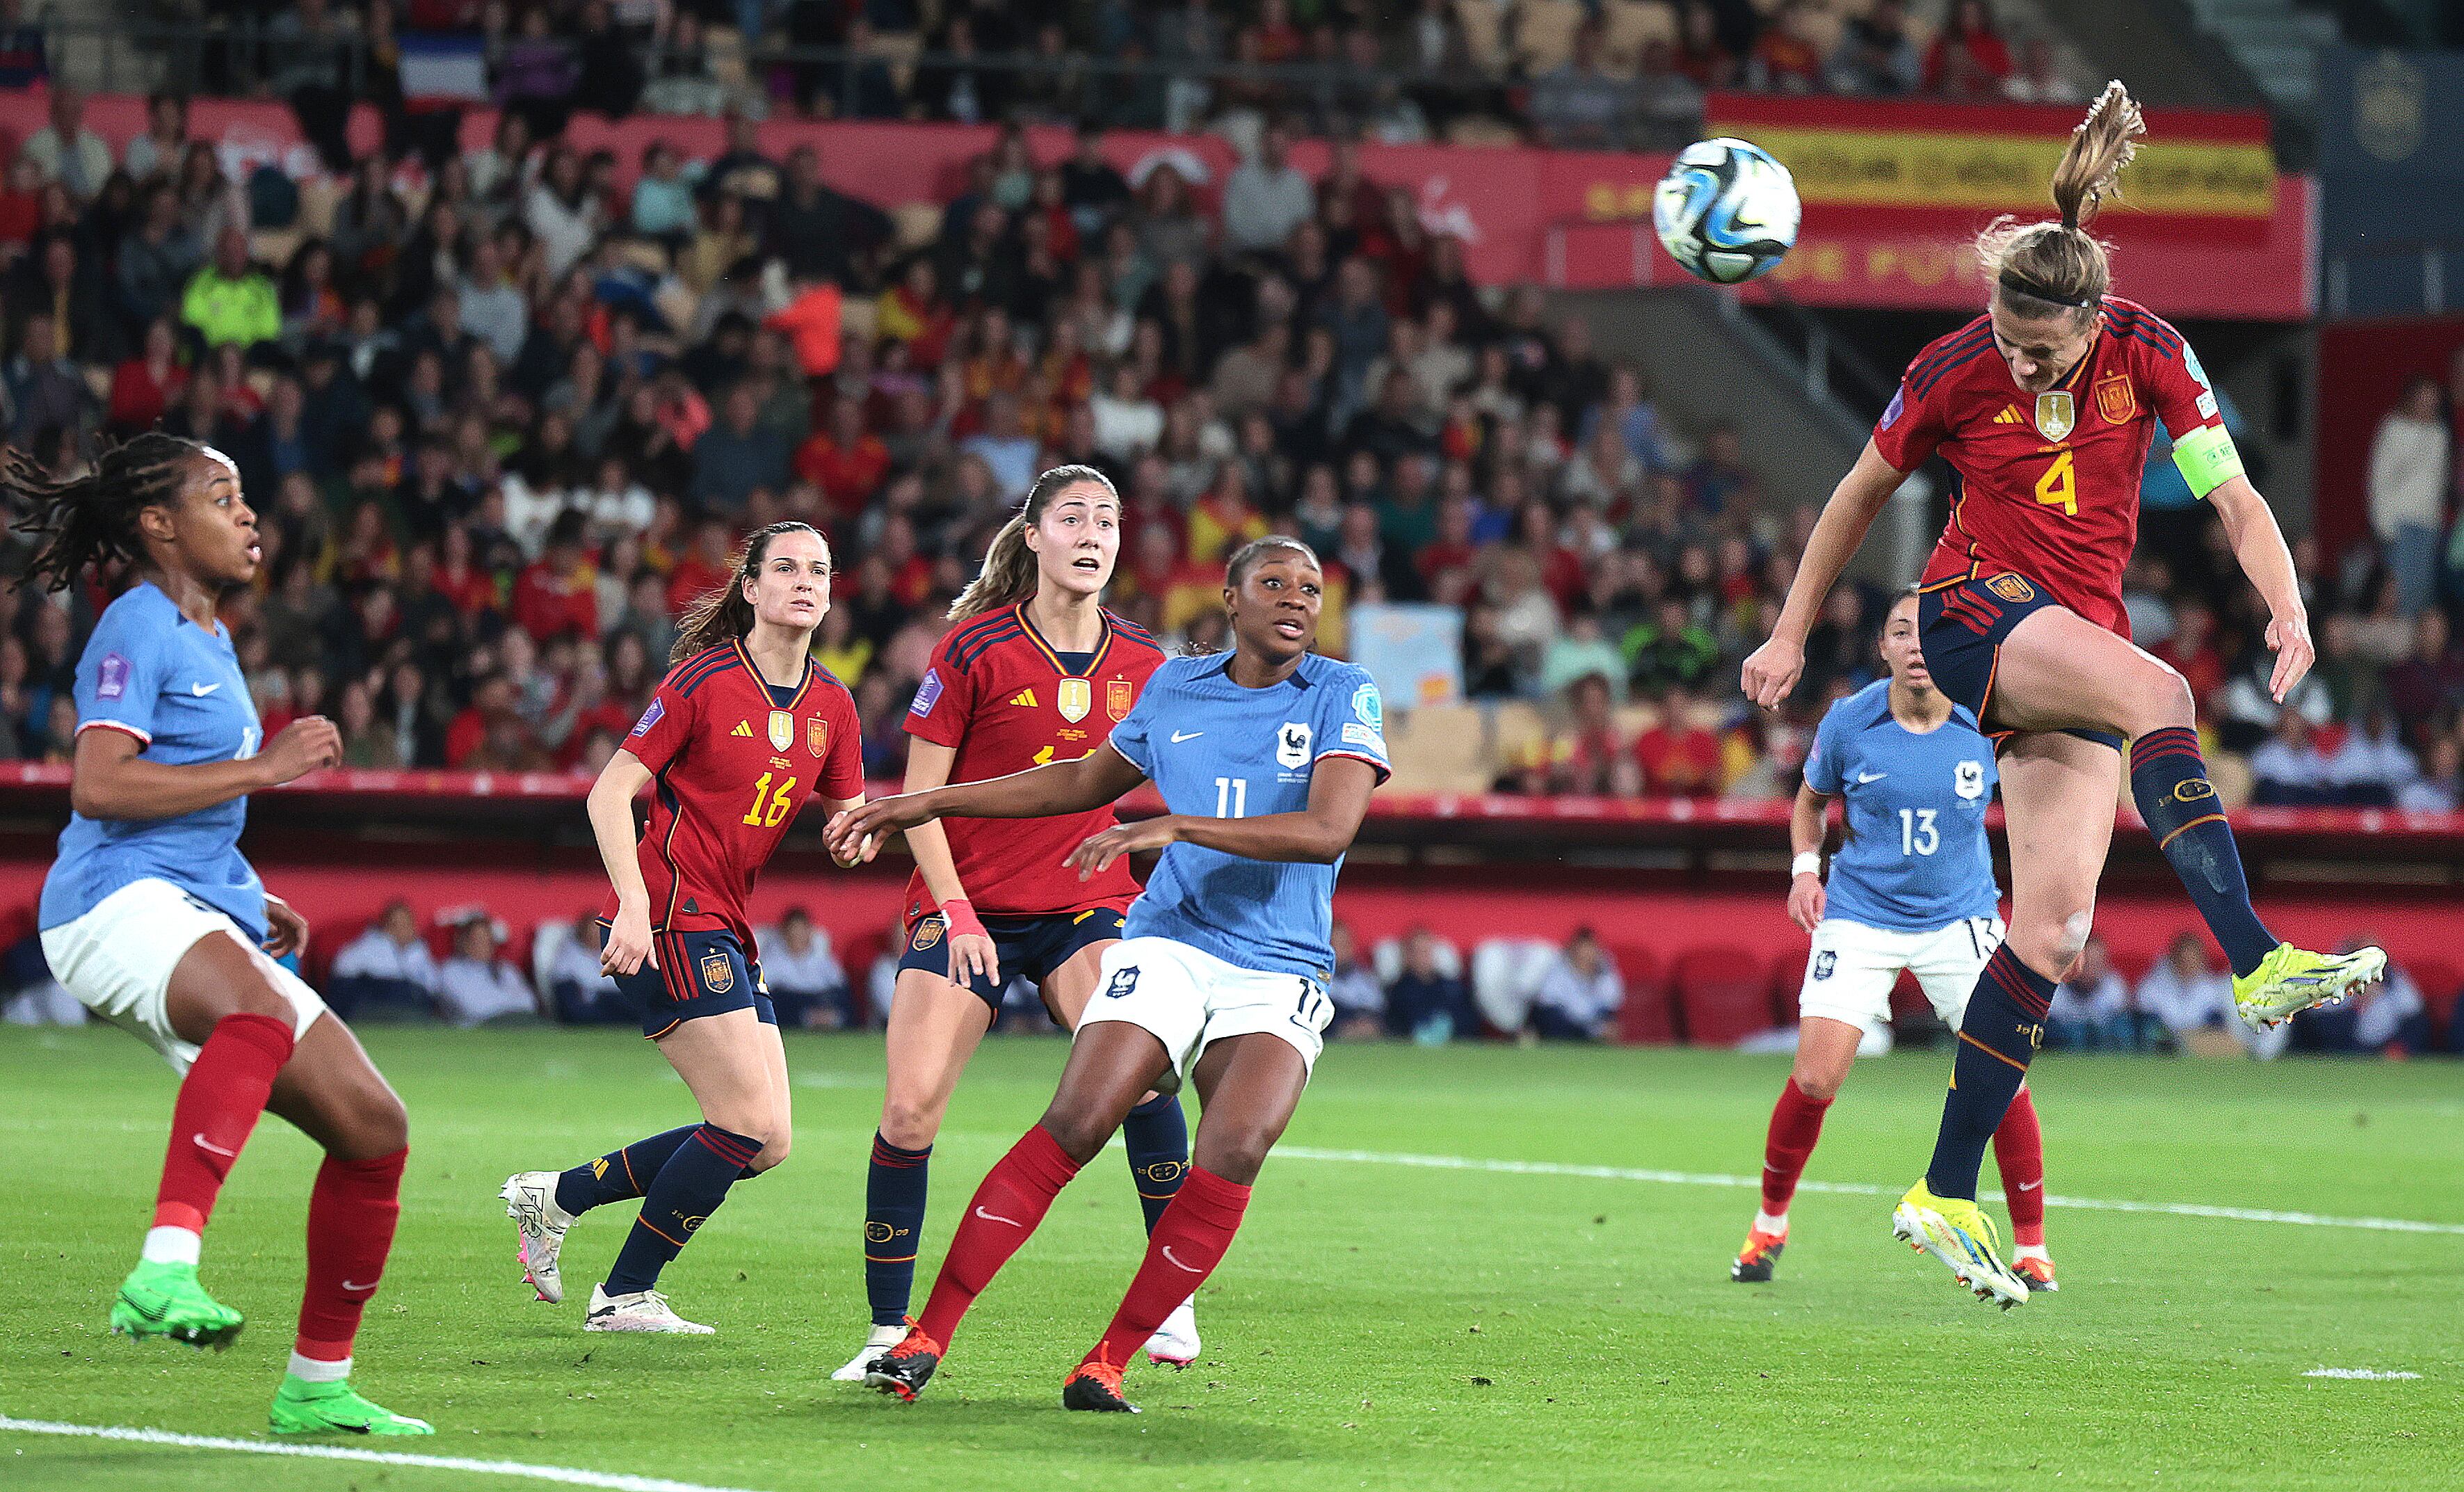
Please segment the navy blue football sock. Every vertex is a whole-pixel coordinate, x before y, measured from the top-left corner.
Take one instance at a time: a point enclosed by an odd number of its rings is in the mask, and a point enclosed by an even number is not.
[[[2238,976],[2254,971],[2278,942],[2255,914],[2235,841],[2206,770],[2194,729],[2170,727],[2147,733],[2132,743],[2130,757],[2132,793],[2141,815]]]
[[[761,1149],[760,1142],[706,1123],[693,1129],[687,1141],[678,1146],[649,1184],[639,1215],[605,1284],[610,1296],[639,1292],[653,1287],[664,1268],[724,1201],[730,1188]]]
[[[911,1301],[915,1263],[927,1204],[931,1146],[911,1150],[892,1146],[876,1130],[868,1175],[864,1232],[866,1286],[874,1326],[895,1326],[904,1323]]]
[[[1925,1184],[1936,1196],[1974,1199],[1983,1155],[2025,1079],[2028,1065],[2039,1042],[2055,982],[2022,963],[2006,943],[1996,949],[1980,974],[1959,1028],[1952,1079]]]
[[[640,1197],[674,1152],[699,1126],[688,1125],[648,1137],[561,1174],[556,1190],[557,1206],[575,1218],[597,1206]]]
[[[1147,1229],[1151,1233],[1179,1189],[1188,1170],[1189,1139],[1184,1112],[1176,1094],[1158,1094],[1132,1108],[1122,1131],[1129,1161],[1143,1211]]]

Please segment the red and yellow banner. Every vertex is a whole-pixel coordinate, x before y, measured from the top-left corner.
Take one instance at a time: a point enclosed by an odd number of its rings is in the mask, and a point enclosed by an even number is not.
[[[1970,105],[1938,102],[1783,98],[1720,93],[1706,102],[1706,133],[1750,139],[1790,167],[1806,206],[2023,213],[2046,208],[2054,167],[2084,110],[2066,106]],[[2264,114],[2158,110],[2148,115],[2148,134],[2122,184],[2130,209],[2152,216],[2265,218],[2276,211],[2277,176]]]

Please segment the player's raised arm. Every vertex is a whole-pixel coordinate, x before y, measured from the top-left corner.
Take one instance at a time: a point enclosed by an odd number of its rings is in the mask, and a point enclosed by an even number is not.
[[[1067,861],[1084,875],[1098,874],[1121,855],[1182,843],[1259,861],[1332,865],[1349,849],[1364,820],[1372,794],[1379,779],[1377,768],[1366,760],[1344,756],[1323,758],[1311,779],[1309,803],[1303,811],[1240,819],[1167,815],[1117,826],[1090,837],[1073,851]]]
[[[1027,819],[1080,813],[1112,802],[1144,780],[1144,774],[1109,744],[1079,759],[1056,762],[999,778],[902,794],[866,803],[833,819],[825,835],[832,855],[845,859],[865,838],[906,829],[944,816],[979,819]]]
[[[1771,637],[1747,659],[1742,670],[1742,690],[1760,708],[1775,710],[1794,687],[1803,667],[1803,645],[1829,592],[1861,543],[1878,515],[1906,475],[1889,462],[1870,438],[1851,470],[1842,477],[1821,513],[1800,560],[1788,596]]]

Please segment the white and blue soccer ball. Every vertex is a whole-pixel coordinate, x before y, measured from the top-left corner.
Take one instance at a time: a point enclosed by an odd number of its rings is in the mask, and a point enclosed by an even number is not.
[[[1653,213],[1656,232],[1671,256],[1693,276],[1717,284],[1737,284],[1753,278],[1774,267],[1793,244],[1799,228],[1801,205],[1790,171],[1766,151],[1743,139],[1718,138],[1693,143],[1681,152],[1656,189]]]

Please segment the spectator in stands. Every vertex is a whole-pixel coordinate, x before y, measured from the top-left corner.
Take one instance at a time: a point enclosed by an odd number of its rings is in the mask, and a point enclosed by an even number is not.
[[[27,138],[20,148],[23,157],[34,164],[43,181],[63,186],[74,203],[81,205],[98,196],[114,166],[111,149],[101,137],[84,126],[84,94],[76,86],[62,82],[51,88],[47,107],[47,122]]]
[[[2411,745],[2425,745],[2431,732],[2444,722],[2453,722],[2459,705],[2464,705],[2464,648],[2453,647],[2448,616],[2438,607],[2426,607],[2413,619],[2411,650],[2386,670],[2386,698],[2396,719],[2408,726]]]
[[[2299,1050],[2355,1055],[2406,1056],[2428,1049],[2430,1034],[2427,1008],[2419,988],[2408,973],[2391,959],[2382,979],[2361,989],[2341,1004],[2302,1012],[2291,1024],[2292,1045]],[[2365,945],[2349,937],[2340,947],[2343,952]]]
[[[1443,1044],[1461,1035],[1470,1035],[1480,1030],[1467,983],[1460,975],[1441,971],[1438,939],[1425,926],[1414,926],[1405,934],[1398,973],[1384,990],[1386,1030],[1423,1045]]]
[[[387,904],[375,922],[337,954],[324,992],[327,1001],[347,1020],[363,1024],[371,1019],[432,1020],[441,988],[440,972],[407,902],[398,899]]]
[[[1922,81],[1923,62],[1908,33],[1905,0],[1878,0],[1864,15],[1850,15],[1831,59],[1829,75],[1831,86],[1838,92],[1896,97],[1915,93]]]
[[[1677,73],[1705,90],[1734,88],[1742,81],[1744,70],[1735,55],[1722,39],[1719,16],[1709,0],[1685,0],[1679,12],[1678,41],[1671,63]]]
[[[833,954],[827,932],[816,927],[807,909],[790,906],[776,928],[760,931],[756,935],[761,954],[762,974],[782,1026],[812,1029],[843,1029],[856,1024],[847,974]]]
[[[1536,80],[1531,91],[1530,115],[1542,142],[1553,148],[1608,149],[1618,143],[1631,85],[1605,73],[1601,65],[1606,33],[1599,20],[1588,17],[1576,28],[1568,58]]]
[[[2078,84],[2061,72],[2053,42],[2046,35],[2040,33],[2029,35],[2022,44],[2016,69],[2004,82],[2004,96],[2017,103],[2073,105],[2084,102],[2084,94]]]
[[[2409,381],[2400,400],[2382,421],[2371,445],[2367,483],[2369,518],[2395,584],[2399,614],[2409,619],[2433,599],[2439,567],[2438,552],[2451,455],[2451,438],[2443,391],[2435,380],[2425,375]]]
[[[1925,56],[1923,80],[1925,92],[1957,99],[1997,99],[2014,69],[2007,45],[1996,30],[1988,0],[1953,0],[1947,19],[1935,37]]]
[[[2055,1047],[2081,1050],[2135,1050],[2141,1042],[2127,983],[2114,968],[2103,939],[2091,935],[2070,974],[2056,989],[2047,1017],[2047,1040]]]
[[[2252,1057],[2270,1059],[2282,1050],[2290,1036],[2289,1025],[2269,1030],[2252,1026],[2239,1016],[2233,1002],[2231,976],[2211,963],[2209,945],[2202,933],[2189,929],[2176,935],[2164,956],[2140,982],[2137,998],[2138,1009],[2161,1023],[2175,1046],[2191,1047],[2197,1032],[2222,1026]]]
[[[0,0],[0,88],[14,90],[31,88],[44,81],[49,75],[43,29],[26,22],[23,16],[23,0]]]
[[[278,339],[282,328],[278,293],[273,278],[250,261],[248,236],[238,226],[224,227],[216,240],[213,259],[195,272],[182,296],[181,318],[209,347],[231,344],[245,348]]]
[[[2451,730],[2431,740],[2424,772],[2397,791],[2397,807],[2412,813],[2453,813],[2464,804],[2464,732]]]
[[[1622,976],[1589,927],[1577,927],[1539,984],[1530,1010],[1530,1030],[1545,1040],[1588,1042],[1605,1040],[1614,1033],[1614,1020],[1625,995]]]
[[[2329,804],[2339,801],[2333,760],[2321,749],[2310,722],[2300,711],[2287,708],[2278,713],[2274,734],[2252,754],[2250,763],[2255,779],[2254,802],[2264,805],[2311,806]]]
[[[2350,806],[2393,807],[2404,789],[2420,776],[2419,764],[2405,745],[2383,700],[2373,700],[2349,722],[2329,761],[2329,777],[2336,802]]]
[[[1754,90],[1786,94],[1811,94],[1822,91],[1825,63],[1812,37],[1813,9],[1808,0],[1786,0],[1755,40],[1746,65],[1747,85]]]
[[[1226,246],[1245,253],[1269,254],[1281,251],[1294,230],[1315,212],[1315,192],[1309,178],[1291,165],[1288,158],[1290,140],[1287,125],[1271,122],[1261,132],[1256,152],[1232,171],[1225,185],[1222,209]]]
[[[75,431],[97,402],[77,364],[59,351],[56,319],[46,311],[26,317],[15,355],[8,363],[0,384],[5,386],[12,440],[28,446],[43,431]]]
[[[1334,1040],[1375,1040],[1385,1034],[1386,997],[1374,970],[1360,960],[1354,935],[1349,924],[1338,919],[1331,929],[1333,965],[1327,991],[1336,1013],[1327,1036]]]
[[[501,1020],[536,1017],[539,1004],[528,983],[511,962],[502,957],[499,933],[492,918],[479,912],[461,923],[454,932],[453,951],[438,971],[438,1006],[448,1022],[468,1028]]]

